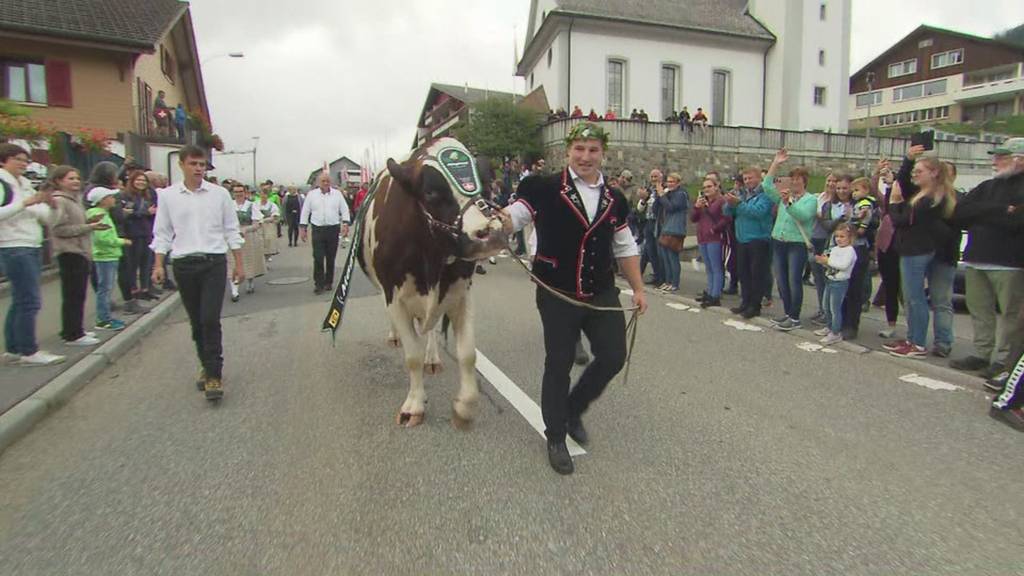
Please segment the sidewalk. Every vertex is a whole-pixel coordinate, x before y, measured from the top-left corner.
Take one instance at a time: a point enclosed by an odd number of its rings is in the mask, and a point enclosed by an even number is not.
[[[37,339],[42,350],[68,357],[64,363],[46,367],[28,367],[13,365],[0,366],[0,414],[3,414],[47,384],[108,343],[113,337],[121,332],[100,331],[92,329],[95,324],[95,292],[89,287],[85,309],[84,327],[88,331],[94,331],[101,342],[99,346],[77,347],[66,345],[60,337],[61,323],[61,287],[58,273],[43,275],[41,290],[42,307],[37,318]],[[5,319],[11,302],[11,294],[5,290],[0,292],[0,319]],[[153,313],[132,316],[115,311],[113,315],[130,325],[125,332],[135,323]],[[165,291],[160,301],[144,302],[144,306],[153,310],[160,304],[172,298],[177,301],[176,293]],[[119,292],[115,289],[114,302],[121,304]]]

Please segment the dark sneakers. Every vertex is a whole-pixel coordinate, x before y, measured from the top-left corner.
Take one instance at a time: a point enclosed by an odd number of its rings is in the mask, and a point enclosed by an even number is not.
[[[566,425],[566,430],[569,437],[570,437],[583,447],[589,442],[589,437],[580,417],[575,418],[568,418]]]
[[[1024,413],[1021,408],[1013,408],[1002,410],[992,406],[989,411],[989,416],[1006,424],[1019,431],[1024,432]]]
[[[574,464],[564,441],[558,442],[554,442],[547,440],[547,447],[549,462],[552,468],[558,473],[562,475],[568,475],[574,473]]]
[[[986,368],[989,364],[988,360],[977,356],[966,356],[968,357],[952,360],[950,363],[950,367],[962,371],[976,371]]]

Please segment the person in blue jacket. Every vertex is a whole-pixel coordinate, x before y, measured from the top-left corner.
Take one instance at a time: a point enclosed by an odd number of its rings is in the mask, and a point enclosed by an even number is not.
[[[679,254],[682,248],[686,233],[687,213],[689,209],[689,199],[686,192],[681,186],[681,176],[677,173],[670,173],[666,179],[666,186],[656,185],[656,196],[654,200],[653,208],[656,224],[657,252],[665,282],[659,288],[666,292],[677,292],[679,288],[681,269]],[[662,242],[662,237],[668,237],[670,241]]]
[[[741,291],[741,305],[730,310],[734,313],[749,319],[760,315],[763,297],[769,293],[768,268],[770,264],[769,251],[769,242],[773,224],[772,211],[774,204],[770,197],[763,193],[761,185],[761,171],[754,166],[743,171],[743,186],[738,192],[730,192],[725,197],[727,203],[725,214],[734,219],[737,243],[736,247],[737,265]]]

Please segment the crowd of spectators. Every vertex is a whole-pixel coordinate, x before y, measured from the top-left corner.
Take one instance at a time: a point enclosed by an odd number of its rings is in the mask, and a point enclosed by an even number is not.
[[[650,122],[650,116],[644,109],[633,109],[627,118],[620,118],[611,107],[601,114],[592,108],[586,113],[576,104],[570,113],[561,107],[549,110],[547,117],[548,122],[564,119],[585,119],[589,121],[616,120],[627,120],[642,122]],[[685,105],[680,112],[673,110],[669,116],[664,119],[665,122],[679,125],[681,130],[685,132],[693,132],[695,127],[701,130],[705,130],[709,124],[708,118],[702,108],[698,108],[692,116]]]

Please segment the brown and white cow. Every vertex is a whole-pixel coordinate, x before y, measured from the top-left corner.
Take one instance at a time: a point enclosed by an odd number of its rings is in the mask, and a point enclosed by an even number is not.
[[[438,324],[447,314],[454,331],[461,386],[453,404],[453,424],[462,429],[473,420],[479,393],[475,373],[476,356],[470,290],[476,261],[496,254],[504,245],[500,222],[492,218],[489,206],[480,201],[482,186],[473,158],[462,144],[452,138],[443,138],[415,150],[407,161],[400,164],[391,159],[378,179],[372,199],[367,207],[360,241],[359,264],[368,277],[382,290],[392,331],[389,339],[401,341],[410,381],[410,390],[397,415],[397,423],[410,428],[423,422],[425,408],[424,371],[434,372],[440,369]]]

